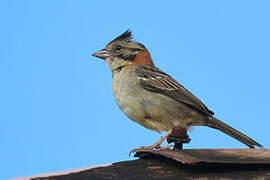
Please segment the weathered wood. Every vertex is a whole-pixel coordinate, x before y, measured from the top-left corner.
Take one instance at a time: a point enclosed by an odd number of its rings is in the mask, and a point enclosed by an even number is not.
[[[223,163],[238,164],[270,164],[270,149],[186,149],[182,150],[142,150],[136,153],[135,156],[137,157],[141,157],[149,155],[158,155],[171,159],[178,161],[184,164],[194,165],[201,162],[206,163],[220,163],[225,164]]]
[[[167,157],[163,154],[157,151],[153,152],[138,152],[136,156],[140,155],[140,159],[130,161],[118,162],[107,166],[85,169],[77,171],[63,173],[47,174],[33,177],[21,178],[21,180],[31,179],[36,180],[71,180],[75,179],[82,180],[140,180],[150,180],[154,179],[163,180],[169,180],[202,179],[204,180],[213,179],[217,180],[222,179],[243,179],[247,180],[252,179],[252,180],[261,179],[270,179],[270,167],[269,154],[270,150],[263,150],[234,149],[226,150],[222,149],[214,150],[191,150],[182,150],[182,158],[193,157],[196,161],[191,162],[186,160],[187,164],[175,159],[176,153],[173,158],[171,157]],[[226,156],[223,155],[225,151]]]

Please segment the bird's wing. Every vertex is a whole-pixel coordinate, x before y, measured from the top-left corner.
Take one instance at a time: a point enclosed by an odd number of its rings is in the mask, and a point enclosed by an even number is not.
[[[189,108],[201,113],[212,116],[214,113],[207,108],[201,101],[190,92],[181,85],[174,79],[170,76],[157,68],[153,66],[138,66],[140,67],[136,68],[136,72],[140,81],[140,83],[141,87],[147,90],[154,92],[160,93],[174,99],[179,102],[183,104]]]

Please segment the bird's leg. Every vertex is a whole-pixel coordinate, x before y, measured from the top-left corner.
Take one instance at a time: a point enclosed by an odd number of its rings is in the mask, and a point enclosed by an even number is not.
[[[170,149],[170,147],[174,146],[172,145],[166,147],[162,147],[160,146],[169,135],[170,137],[171,132],[172,134],[172,129],[169,130],[169,131],[156,142],[152,145],[148,146],[142,146],[138,148],[132,149],[129,153],[129,155],[137,151],[143,150],[147,150],[160,149]]]
[[[172,129],[169,130],[169,131],[156,142],[152,145],[149,147],[152,147],[156,149],[161,149],[161,146],[160,146],[168,136],[170,136],[172,132]]]

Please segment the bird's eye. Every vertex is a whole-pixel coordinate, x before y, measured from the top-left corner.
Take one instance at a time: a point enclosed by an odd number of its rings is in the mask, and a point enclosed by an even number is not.
[[[115,46],[115,50],[118,51],[120,51],[122,48],[123,47],[119,44]]]

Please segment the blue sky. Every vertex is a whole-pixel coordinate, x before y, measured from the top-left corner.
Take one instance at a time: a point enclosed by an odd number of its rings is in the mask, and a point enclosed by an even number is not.
[[[153,1],[102,1],[92,0],[66,1],[2,0],[0,4],[0,83],[0,117],[1,121],[0,132],[0,179],[30,175],[75,168],[84,167],[132,159],[128,157],[128,152],[133,148],[143,145],[150,145],[162,135],[146,129],[129,120],[118,108],[113,97],[111,87],[111,73],[103,61],[91,56],[93,52],[102,48],[111,40],[129,28],[133,33],[136,40],[144,44],[149,50],[156,65],[171,75],[203,101],[215,113],[216,117],[250,136],[266,147],[270,146],[269,138],[270,76],[270,23],[270,1],[172,1],[168,3]],[[246,148],[244,145],[218,131],[204,127],[195,127],[190,134],[192,141],[186,148]]]

